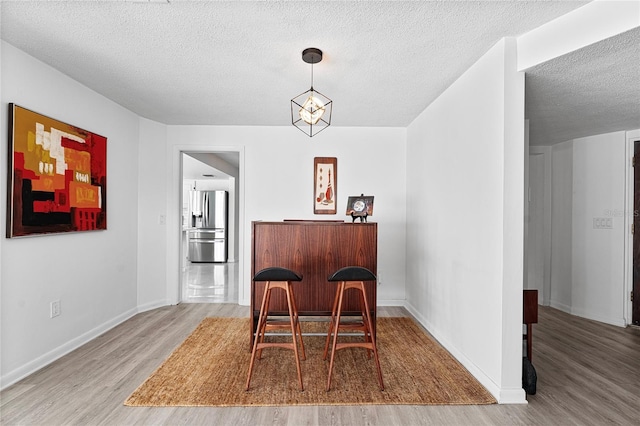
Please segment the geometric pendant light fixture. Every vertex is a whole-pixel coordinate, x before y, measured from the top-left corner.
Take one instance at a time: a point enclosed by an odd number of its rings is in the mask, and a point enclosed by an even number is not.
[[[304,62],[311,64],[311,88],[291,100],[291,108],[292,124],[309,136],[312,137],[329,126],[331,122],[332,106],[332,100],[317,91],[313,87],[313,64],[318,63],[322,60],[322,50],[315,48],[307,48],[302,53],[302,58]]]

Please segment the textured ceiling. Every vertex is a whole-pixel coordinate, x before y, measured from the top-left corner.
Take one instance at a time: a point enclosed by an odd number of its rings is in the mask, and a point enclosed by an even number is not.
[[[530,121],[531,143],[547,145],[587,136],[622,130],[640,129],[640,26],[627,32],[565,55],[558,59],[541,64],[528,70],[525,75],[526,115]]]
[[[282,126],[290,124],[290,99],[310,87],[310,66],[301,60],[302,49],[316,46],[325,52],[324,61],[314,66],[314,87],[334,100],[332,126],[407,126],[418,114],[502,37],[520,35],[587,3],[568,1],[341,1],[229,2],[172,0],[168,3],[121,1],[2,1],[1,6],[1,38],[143,117],[167,124],[250,125]],[[570,88],[579,90],[577,70],[589,71],[591,62],[606,63],[611,52],[596,49],[570,59],[580,64],[568,71],[565,65],[538,67],[527,86],[543,96],[527,107],[528,114],[553,122],[545,141],[562,132],[552,118],[567,111],[547,110],[548,104],[557,105],[554,84],[563,85],[562,79],[548,81],[547,75],[564,77]],[[591,58],[603,54],[602,60]]]

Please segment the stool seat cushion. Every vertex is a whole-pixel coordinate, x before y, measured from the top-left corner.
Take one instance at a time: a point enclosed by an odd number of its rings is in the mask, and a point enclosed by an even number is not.
[[[349,266],[340,269],[330,276],[328,277],[328,281],[372,281],[376,280],[376,276],[368,269],[363,267],[355,266]]]
[[[302,276],[289,269],[284,268],[280,267],[269,267],[257,272],[252,281],[302,281]]]

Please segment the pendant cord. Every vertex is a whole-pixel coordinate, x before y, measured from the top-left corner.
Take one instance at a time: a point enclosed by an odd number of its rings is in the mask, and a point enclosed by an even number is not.
[[[311,64],[311,90],[313,90],[313,61]]]

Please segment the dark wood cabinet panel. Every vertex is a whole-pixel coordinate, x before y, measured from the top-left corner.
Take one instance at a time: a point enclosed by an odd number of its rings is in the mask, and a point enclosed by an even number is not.
[[[336,287],[336,283],[327,282],[328,277],[340,268],[347,266],[363,266],[377,274],[377,223],[354,223],[323,221],[300,221],[266,222],[257,221],[252,223],[252,263],[251,276],[262,269],[275,266],[288,268],[302,275],[302,281],[293,283],[294,293],[299,314],[303,316],[319,316],[330,315]],[[264,289],[264,283],[252,281],[251,310],[253,316],[252,335],[255,328]],[[356,292],[347,292],[343,311],[348,315],[360,314],[360,295]],[[273,292],[271,300],[270,311],[276,314],[287,314],[286,300],[283,292]],[[375,319],[376,296],[376,282],[367,282],[368,303],[372,311],[372,318]]]
[[[538,322],[538,290],[523,290],[523,322],[527,327],[527,331],[522,338],[526,340],[527,356],[531,362],[532,354],[532,350],[533,338],[532,334],[533,328],[531,325]]]

